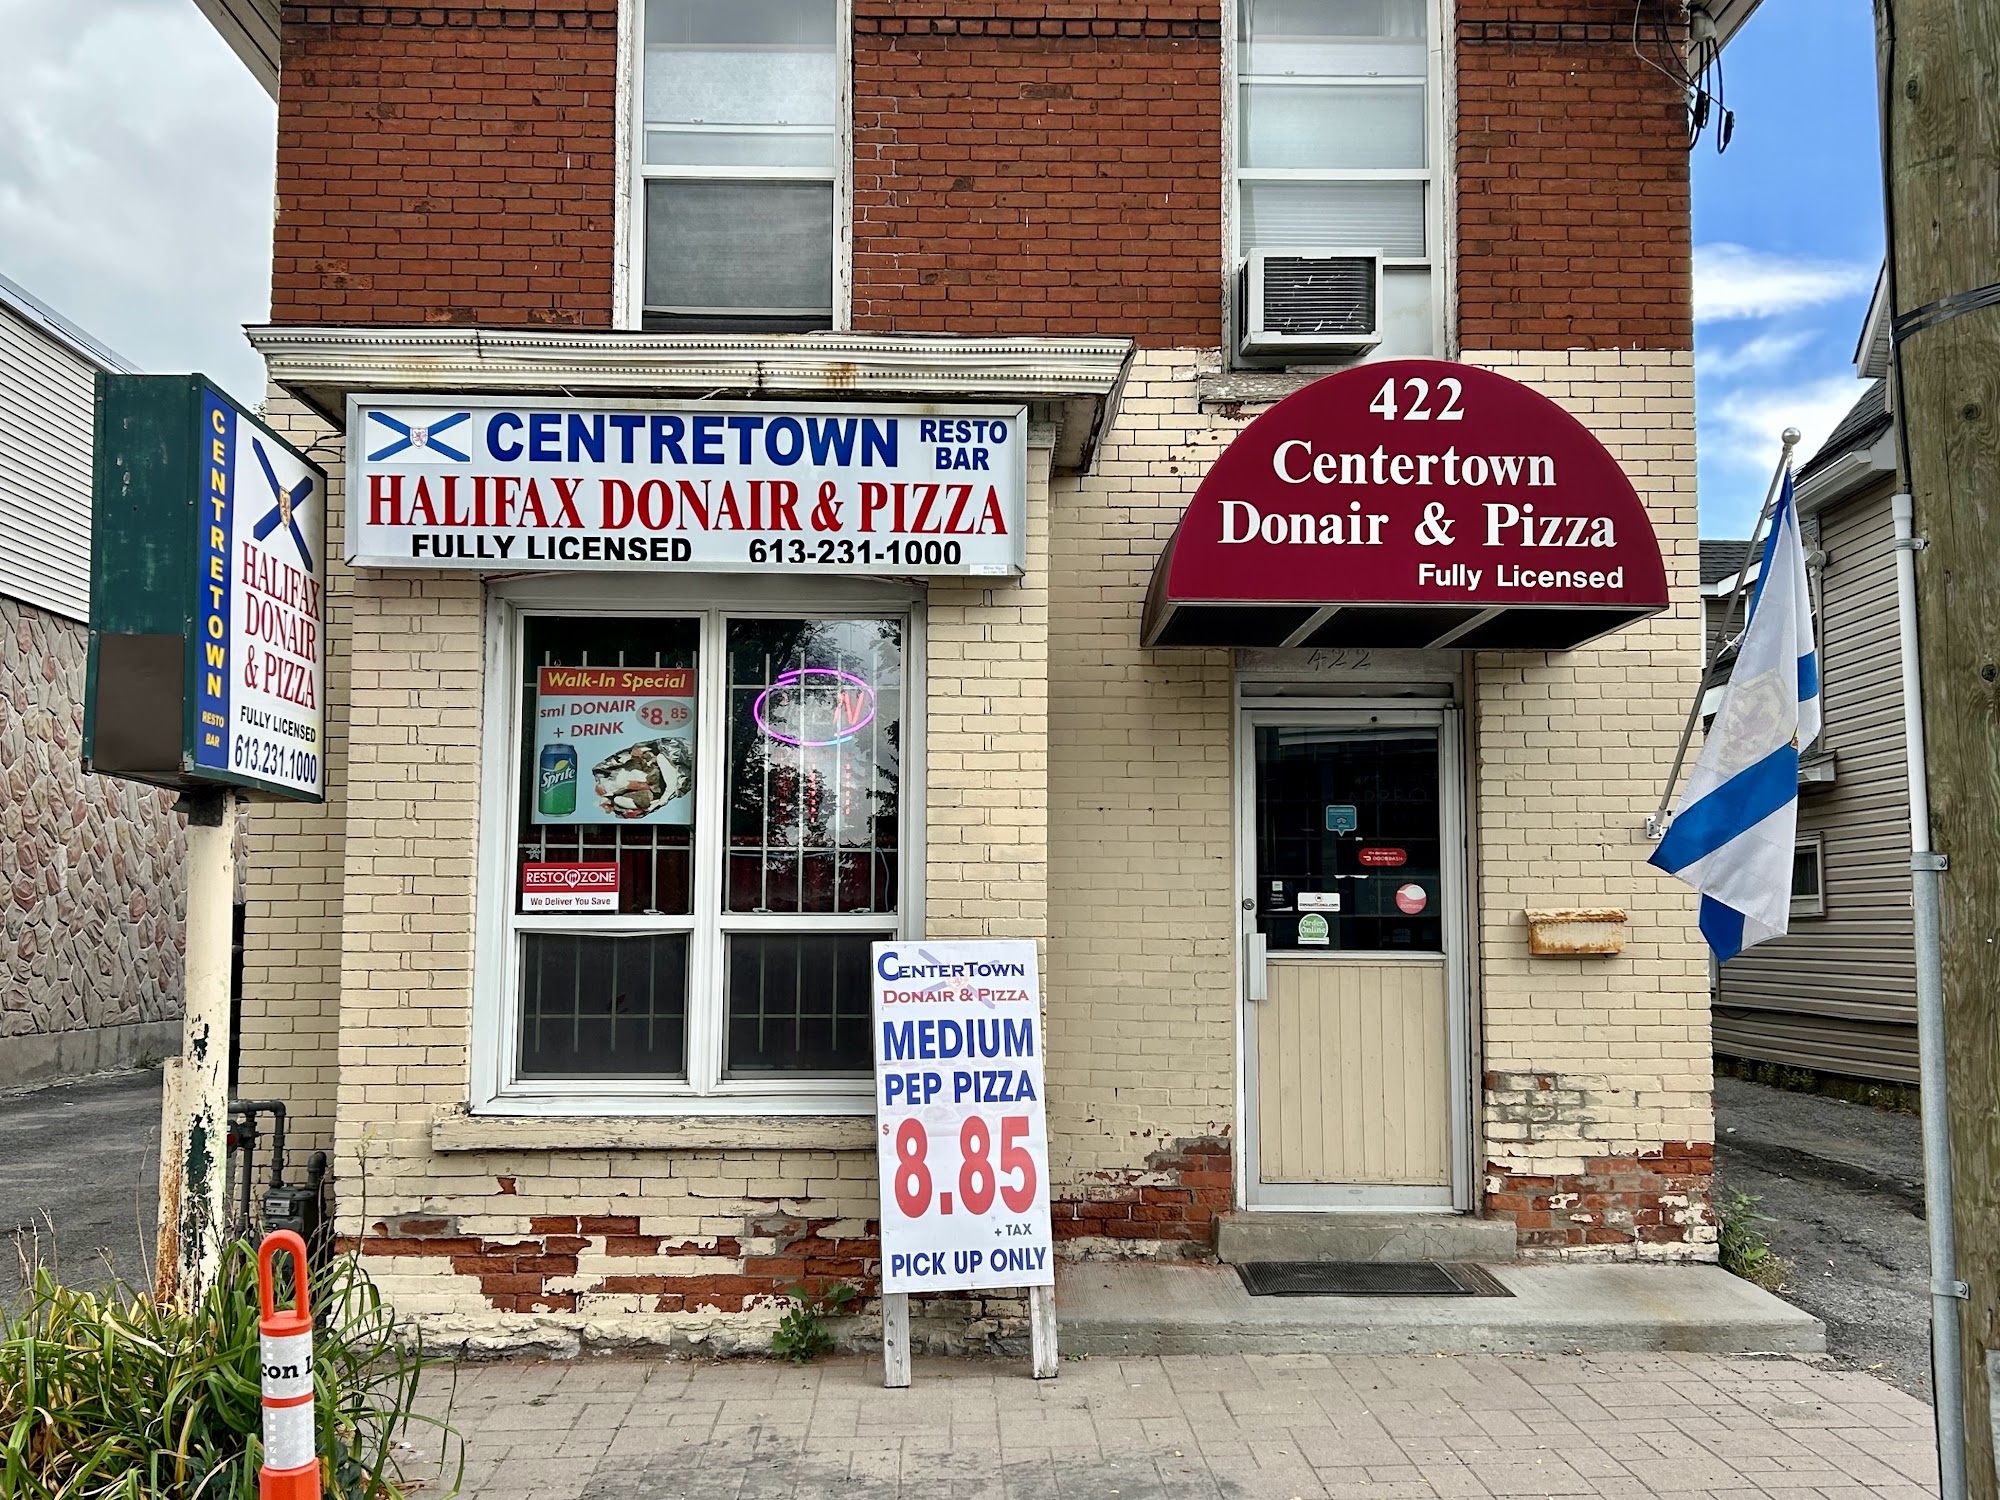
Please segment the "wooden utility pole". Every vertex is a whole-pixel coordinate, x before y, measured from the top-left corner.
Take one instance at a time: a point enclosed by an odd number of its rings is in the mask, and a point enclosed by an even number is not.
[[[1991,1415],[2000,1359],[2000,886],[2000,5],[1993,0],[1876,0],[1891,297],[1896,346],[1894,398],[1902,445],[1902,485],[1913,498],[1917,611],[1933,847],[1949,861],[1940,879],[1940,937],[1951,1170],[1958,1275],[1967,1290],[1958,1310],[1965,1493],[1974,1500],[2000,1500]],[[1940,1410],[1941,1446],[1950,1444],[1948,1413]]]

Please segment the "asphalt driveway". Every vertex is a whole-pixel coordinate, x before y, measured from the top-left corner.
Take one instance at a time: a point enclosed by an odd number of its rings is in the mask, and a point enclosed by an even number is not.
[[[108,1265],[131,1282],[144,1283],[149,1277],[156,1212],[161,1070],[154,1068],[96,1076],[75,1082],[0,1093],[0,1231],[8,1231],[8,1244],[0,1249],[0,1299],[11,1307],[21,1287],[15,1244],[26,1238],[74,1285],[102,1285],[110,1279]]]

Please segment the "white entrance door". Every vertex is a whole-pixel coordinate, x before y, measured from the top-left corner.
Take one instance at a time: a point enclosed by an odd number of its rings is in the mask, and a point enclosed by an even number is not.
[[[1461,971],[1465,925],[1457,713],[1441,710],[1248,711],[1243,718],[1240,810],[1245,1012],[1248,1202],[1262,1208],[1450,1208],[1468,1201],[1463,1145],[1468,1119],[1467,1049]]]

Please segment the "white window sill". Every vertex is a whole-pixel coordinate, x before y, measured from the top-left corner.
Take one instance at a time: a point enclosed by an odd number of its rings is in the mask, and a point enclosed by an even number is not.
[[[437,1152],[551,1150],[555,1151],[716,1150],[874,1150],[875,1124],[872,1114],[820,1115],[688,1114],[644,1117],[451,1115],[433,1122],[431,1147]]]

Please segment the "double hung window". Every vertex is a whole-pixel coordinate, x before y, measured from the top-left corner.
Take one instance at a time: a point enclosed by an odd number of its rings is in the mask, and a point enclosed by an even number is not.
[[[905,618],[710,611],[650,616],[521,616],[513,680],[517,724],[504,940],[496,957],[507,989],[506,1025],[497,1028],[492,1093],[545,1104],[589,1095],[660,1100],[738,1095],[865,1095],[871,1065],[869,944],[897,936],[904,899],[903,766]]]
[[[1431,0],[1237,0],[1234,220],[1238,258],[1259,250],[1372,252],[1382,259],[1383,350],[1398,353],[1434,352],[1435,264],[1438,238],[1435,165],[1438,91],[1431,34]]]
[[[643,242],[642,298],[645,328],[656,330],[779,332],[827,329],[833,322],[837,232],[838,163],[841,150],[838,24],[843,0],[645,0],[638,175]]]

